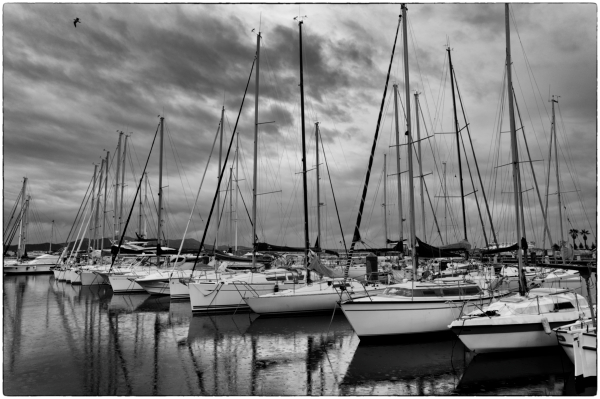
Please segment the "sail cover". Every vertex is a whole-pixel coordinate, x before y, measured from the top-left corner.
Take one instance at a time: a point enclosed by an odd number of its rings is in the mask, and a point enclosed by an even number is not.
[[[432,246],[426,243],[415,237],[419,246],[416,247],[416,251],[419,257],[424,258],[454,257],[459,257],[463,256],[457,251],[469,250],[465,249],[465,245],[460,243],[448,245],[444,247],[438,247]],[[470,248],[470,243],[467,247]]]
[[[515,251],[519,248],[518,243],[516,243],[512,245],[507,247],[502,247],[490,249],[483,250],[481,253],[484,255],[494,254],[504,252],[510,252]]]
[[[263,251],[286,252],[304,252],[305,248],[303,247],[297,247],[279,246],[266,243],[256,242],[256,251]],[[320,252],[324,252],[328,254],[334,255],[339,257],[339,253],[335,251],[324,249],[315,248],[311,248],[310,251]]]

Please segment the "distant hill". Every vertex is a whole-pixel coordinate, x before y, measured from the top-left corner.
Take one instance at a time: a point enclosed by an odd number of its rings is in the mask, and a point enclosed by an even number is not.
[[[200,243],[198,240],[191,238],[186,238],[181,252],[191,252],[199,250]],[[26,247],[27,252],[47,252],[51,245],[47,242],[45,243],[27,244]],[[170,239],[165,245],[171,248],[179,249],[182,239]],[[66,243],[52,243],[52,250],[57,251],[66,246]],[[103,248],[106,249],[110,249],[111,243],[109,239],[105,237]],[[88,239],[84,238],[81,244],[81,249],[88,249]],[[17,244],[9,246],[8,250],[12,252],[16,251],[18,245]],[[229,247],[225,245],[220,245],[217,249],[225,251],[229,249]],[[247,247],[243,247],[239,246],[238,251],[250,251],[251,249]],[[213,246],[205,243],[205,250],[212,250]],[[135,241],[135,239],[126,236],[124,241]],[[69,244],[69,248],[73,248],[74,242],[70,240]],[[79,240],[77,244],[79,247]]]

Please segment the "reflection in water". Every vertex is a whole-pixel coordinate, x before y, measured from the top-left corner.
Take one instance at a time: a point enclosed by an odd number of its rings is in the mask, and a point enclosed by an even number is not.
[[[491,357],[486,355],[470,356],[459,341],[453,338],[439,338],[424,342],[407,342],[403,337],[392,344],[375,345],[360,341],[343,315],[265,318],[250,313],[192,316],[189,302],[170,302],[169,297],[156,297],[145,294],[114,295],[108,286],[75,286],[54,280],[53,275],[5,276],[3,281],[4,329],[3,386],[5,395],[214,395],[268,395],[272,396],[305,395],[368,395],[527,394],[534,395],[575,393],[574,384],[564,380],[564,373],[572,375],[572,365],[565,358],[549,352],[531,356],[522,355]]]
[[[483,354],[476,355],[465,371],[456,392],[460,394],[476,394],[503,395],[554,395],[569,394],[570,389],[566,388],[566,381],[569,377],[574,375],[573,366],[561,347],[542,348],[544,349],[515,352]]]
[[[471,357],[460,341],[450,335],[438,336],[424,338],[416,337],[398,337],[395,343],[377,344],[366,344],[361,342],[356,350],[342,382],[342,393],[346,395],[447,395],[452,393],[458,382],[467,362]]]

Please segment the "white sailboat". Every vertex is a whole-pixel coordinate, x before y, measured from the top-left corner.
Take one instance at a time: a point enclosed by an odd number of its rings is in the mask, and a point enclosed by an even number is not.
[[[590,317],[591,310],[586,299],[580,295],[557,288],[535,288],[526,293],[525,279],[522,273],[522,259],[521,240],[517,240],[519,247],[517,251],[519,273],[521,277],[519,294],[505,298],[485,308],[460,316],[449,325],[452,330],[469,350],[479,353],[505,351],[558,345],[556,338],[550,329],[573,323],[582,318]],[[507,61],[507,91],[508,95],[511,137],[514,196],[517,234],[523,236],[520,221],[521,202],[519,198],[520,189],[519,178],[519,160],[518,156],[512,90],[512,68],[510,47],[509,6],[505,4]]]

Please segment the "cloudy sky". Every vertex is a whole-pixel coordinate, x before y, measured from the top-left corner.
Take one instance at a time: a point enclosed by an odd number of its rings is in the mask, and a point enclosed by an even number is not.
[[[399,4],[211,4],[10,4],[3,6],[3,120],[4,226],[21,187],[23,177],[28,177],[34,217],[29,239],[34,242],[49,241],[51,220],[55,220],[58,239],[65,241],[97,163],[110,151],[112,160],[120,131],[130,133],[124,200],[128,211],[161,116],[165,117],[164,179],[167,237],[181,238],[225,107],[223,159],[232,135],[256,51],[256,32],[262,32],[260,71],[259,121],[260,125],[258,145],[258,238],[267,242],[284,245],[303,245],[298,23],[293,18],[302,15],[307,148],[310,242],[316,239],[315,121],[319,123],[331,179],[320,154],[321,232],[325,246],[340,247],[341,236],[331,186],[334,191],[346,240],[351,240],[382,98],[400,10]],[[417,236],[435,244],[464,239],[455,135],[454,126],[446,44],[450,44],[454,68],[498,241],[516,241],[511,174],[506,164],[510,161],[507,109],[505,102],[505,8],[499,4],[418,4],[408,6],[408,30],[411,109],[414,115],[414,91],[420,91],[421,121],[422,152],[423,174],[429,197],[425,196],[425,233],[422,227],[419,187],[416,183]],[[564,238],[570,228],[590,230],[590,242],[596,238],[597,137],[596,130],[597,88],[597,8],[595,4],[516,4],[511,7],[513,83],[524,128],[520,130],[519,157],[526,155],[522,132],[526,135],[543,202],[548,188],[550,226],[553,242],[560,240],[554,149],[549,187],[547,183],[551,116],[550,95],[560,96],[556,111]],[[387,237],[397,240],[399,233],[392,84],[398,84],[401,142],[405,142],[405,86],[401,27],[391,72],[361,229],[365,246],[382,246],[386,236],[382,203],[387,202]],[[238,213],[238,243],[248,246],[252,236],[245,205],[251,213],[255,79],[254,71],[238,124],[240,151]],[[523,191],[528,239],[542,245],[543,221],[529,163],[523,163]],[[200,239],[216,188],[219,144],[217,140],[188,236]],[[483,230],[492,241],[478,180],[474,177],[486,228],[481,225],[473,193],[466,197],[467,239],[477,246],[485,245]],[[158,192],[158,149],[153,150],[148,167],[151,208]],[[111,163],[105,233],[112,238],[113,196],[116,160]],[[219,242],[228,245],[234,240],[229,232],[229,196],[225,200]],[[408,233],[408,173],[401,173],[404,233]],[[465,195],[474,192],[462,152]],[[387,154],[387,201],[383,200],[383,154]],[[462,130],[472,170],[476,172],[466,129]],[[407,171],[406,146],[400,146],[401,172]],[[156,217],[148,212],[148,223],[155,227]],[[466,125],[459,107],[460,128]],[[213,228],[206,241],[216,240]],[[138,230],[135,221],[126,234]],[[229,179],[229,165],[221,191]]]

